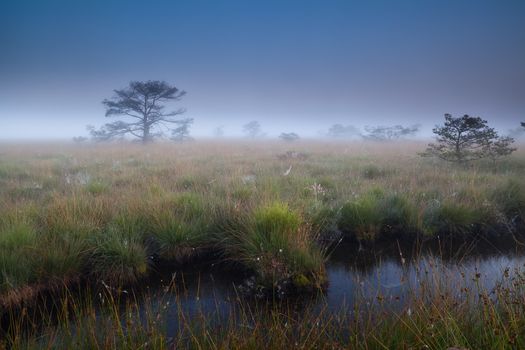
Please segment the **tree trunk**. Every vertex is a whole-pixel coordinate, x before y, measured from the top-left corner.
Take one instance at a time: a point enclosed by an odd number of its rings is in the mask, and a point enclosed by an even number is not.
[[[151,140],[150,129],[149,125],[145,124],[144,127],[144,129],[142,141],[143,144],[149,143]]]

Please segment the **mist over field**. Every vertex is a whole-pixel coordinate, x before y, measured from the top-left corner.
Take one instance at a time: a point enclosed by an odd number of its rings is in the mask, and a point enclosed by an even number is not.
[[[0,41],[2,48],[0,59],[0,139],[66,139],[87,134],[85,125],[99,126],[107,122],[101,102],[133,80],[164,80],[188,93],[177,105],[187,109],[186,117],[195,119],[191,132],[197,138],[214,137],[214,130],[221,125],[226,137],[242,137],[242,124],[257,119],[267,135],[275,138],[282,132],[295,132],[304,137],[319,137],[333,124],[353,125],[361,129],[368,125],[421,124],[420,136],[430,137],[432,128],[441,121],[444,113],[480,116],[503,133],[518,127],[525,113],[525,6],[522,1],[507,1],[503,4],[491,1],[435,1],[420,3],[413,1],[286,1],[156,1],[152,4],[140,1],[93,1],[80,3],[60,0],[38,1],[2,1],[0,5]]]

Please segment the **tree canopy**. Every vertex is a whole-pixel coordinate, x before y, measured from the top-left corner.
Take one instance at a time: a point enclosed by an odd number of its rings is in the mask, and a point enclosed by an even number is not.
[[[163,81],[148,81],[144,82],[136,81],[131,81],[128,87],[118,90],[114,90],[114,96],[110,99],[106,99],[102,102],[106,108],[105,117],[112,117],[121,116],[126,118],[126,120],[118,120],[114,122],[106,124],[97,130],[93,127],[88,127],[91,135],[95,140],[109,140],[118,137],[122,137],[129,134],[137,138],[144,143],[151,142],[154,138],[163,134],[163,129],[167,131],[171,129],[172,125],[180,124],[181,120],[175,117],[184,113],[185,109],[181,108],[167,112],[165,112],[166,104],[170,102],[178,101],[187,93]]]
[[[360,131],[355,127],[351,125],[343,126],[345,125],[339,124],[335,124],[330,127],[328,131],[327,136],[334,138],[352,138],[358,136],[360,136]]]
[[[284,132],[279,135],[279,138],[285,141],[290,142],[298,140],[300,138],[298,134],[294,132],[292,132],[286,133]]]
[[[262,136],[261,131],[261,127],[258,121],[251,121],[249,122],[243,126],[243,132],[249,137],[254,138]]]
[[[396,125],[392,126],[366,126],[364,130],[368,133],[364,137],[371,140],[382,141],[394,140],[399,139],[404,137],[413,136],[419,131],[419,125],[415,125],[407,127],[400,125]]]
[[[509,146],[514,142],[514,139],[507,137],[499,137],[497,132],[492,128],[487,125],[487,121],[477,117],[473,117],[466,115],[456,118],[449,114],[445,114],[445,122],[443,126],[437,126],[432,130],[437,136],[437,142],[429,144],[427,150],[424,154],[436,156],[444,160],[461,163],[483,158],[489,157],[494,159],[511,153],[516,149]]]

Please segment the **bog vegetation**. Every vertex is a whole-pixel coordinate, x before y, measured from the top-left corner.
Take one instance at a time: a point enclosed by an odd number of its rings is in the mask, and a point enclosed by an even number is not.
[[[0,157],[0,304],[7,310],[34,300],[44,292],[60,291],[79,282],[94,286],[100,284],[117,289],[121,286],[135,285],[161,266],[171,266],[175,271],[181,266],[199,261],[220,261],[251,276],[253,283],[243,292],[262,298],[278,298],[324,290],[327,280],[325,267],[331,246],[341,240],[367,245],[383,240],[402,241],[428,240],[440,236],[451,240],[478,237],[514,239],[523,232],[525,213],[525,158],[521,149],[494,165],[489,159],[461,165],[417,155],[426,145],[412,142],[384,143],[354,143],[298,141],[293,143],[273,142],[225,142],[159,143],[146,146],[126,143],[75,145],[8,145]],[[402,326],[392,318],[383,330],[401,333],[420,326],[409,322],[422,322],[425,317],[438,317],[438,327],[445,327],[443,315],[434,314],[440,310],[422,308],[418,320],[405,320]],[[206,347],[218,339],[224,347],[244,347],[241,333],[206,335]],[[317,344],[328,336],[331,344],[339,344],[347,334],[339,334],[334,319],[329,322],[332,332],[301,328],[301,332],[314,332]],[[256,344],[266,326],[275,330],[291,320],[281,314],[260,324],[253,330],[252,341]],[[509,322],[513,328],[524,326],[519,321],[496,318],[494,325],[498,330]],[[83,317],[82,328],[94,326],[89,318]],[[481,314],[474,314],[471,322],[482,323]],[[437,327],[436,331],[444,337],[450,331]],[[513,309],[511,317],[521,317],[519,312]],[[490,308],[497,317],[507,317]],[[349,343],[362,339],[356,334]],[[157,342],[165,345],[159,332]],[[286,339],[277,338],[275,345]]]
[[[525,166],[521,152],[494,167],[490,161],[462,167],[416,156],[421,144],[400,143],[386,147],[380,144],[299,143],[292,145],[301,151],[290,151],[287,144],[230,143],[157,144],[144,147],[126,144],[78,146],[74,148],[14,146],[0,158],[0,170],[2,215],[0,219],[0,291],[3,304],[17,303],[41,289],[57,287],[81,279],[120,284],[137,282],[160,264],[184,264],[206,256],[215,255],[242,269],[251,270],[259,285],[269,292],[286,282],[298,289],[322,288],[325,282],[324,267],[327,245],[340,239],[369,244],[378,240],[410,240],[440,237],[462,238],[479,235],[512,237],[523,229],[525,192],[522,176]]]

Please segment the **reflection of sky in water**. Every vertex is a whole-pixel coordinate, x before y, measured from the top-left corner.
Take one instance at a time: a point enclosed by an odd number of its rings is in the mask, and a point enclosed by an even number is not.
[[[384,310],[400,311],[406,309],[411,297],[416,296],[425,287],[425,295],[446,290],[452,292],[454,297],[461,296],[461,288],[467,287],[475,291],[478,284],[481,288],[491,291],[503,278],[504,270],[508,269],[511,277],[516,269],[525,270],[525,255],[510,253],[491,255],[482,253],[468,257],[464,256],[461,260],[440,258],[431,255],[421,256],[417,259],[405,258],[405,264],[401,263],[400,253],[381,252],[382,258],[371,258],[347,252],[341,254],[334,254],[327,267],[329,284],[325,294],[310,301],[305,297],[301,297],[296,304],[296,308],[299,312],[306,309],[317,310],[325,309],[330,312],[338,313],[345,310],[350,313],[356,302],[362,308],[373,308],[380,307]],[[189,318],[202,316],[211,324],[220,324],[229,319],[232,312],[240,305],[239,301],[242,297],[238,296],[235,286],[241,284],[242,278],[214,270],[205,270],[198,272],[185,272],[183,278],[179,272],[175,281],[176,291],[167,292],[160,286],[150,288],[153,292],[145,303],[152,310],[165,309],[169,333],[177,332],[181,310]],[[144,320],[147,307],[140,311]],[[253,303],[247,302],[250,308],[255,307]],[[245,302],[242,307],[248,307]],[[239,316],[237,311],[234,317]]]
[[[516,269],[525,270],[525,256],[497,256],[479,257],[461,262],[445,261],[439,258],[428,257],[422,258],[415,263],[410,261],[403,266],[397,259],[387,259],[373,267],[365,270],[346,265],[342,262],[331,264],[327,271],[330,283],[326,299],[330,310],[337,311],[341,309],[341,305],[352,305],[356,301],[361,301],[366,304],[376,304],[380,299],[385,304],[395,309],[401,308],[409,293],[420,293],[422,284],[431,291],[446,290],[459,293],[460,289],[466,287],[474,290],[478,288],[490,291],[503,279],[505,268],[512,275]]]

